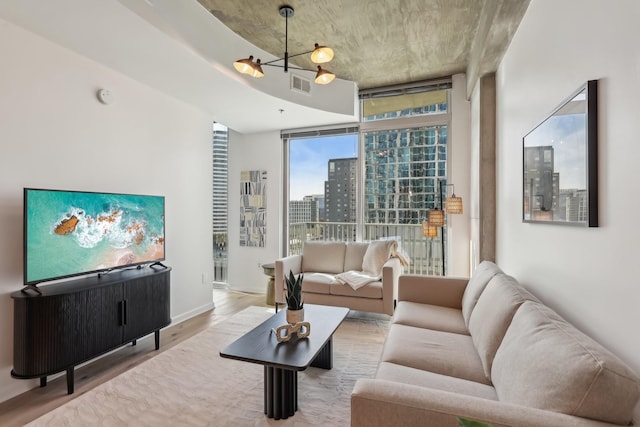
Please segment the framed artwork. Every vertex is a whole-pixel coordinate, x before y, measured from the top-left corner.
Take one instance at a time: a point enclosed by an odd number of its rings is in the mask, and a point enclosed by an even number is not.
[[[523,222],[564,224],[593,227],[598,227],[597,142],[598,137],[597,102],[597,80],[590,80],[571,95],[546,118],[523,138]]]
[[[240,206],[240,246],[265,247],[266,231],[266,194],[267,172],[262,170],[255,170],[253,171],[241,171]]]

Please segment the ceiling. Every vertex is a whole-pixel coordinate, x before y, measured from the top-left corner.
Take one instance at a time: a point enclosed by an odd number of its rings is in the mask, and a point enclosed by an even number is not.
[[[356,82],[360,89],[372,88],[430,79],[466,72],[471,83],[478,76],[496,69],[529,4],[529,0],[319,0],[312,1],[292,0],[197,0],[214,16],[233,31],[257,47],[278,57],[284,57],[285,19],[278,12],[280,6],[287,4],[294,8],[294,15],[288,19],[288,50],[290,55],[311,50],[316,42],[334,48],[335,59],[324,66],[340,78]],[[315,70],[315,65],[305,55],[292,60],[297,66]],[[238,60],[257,52],[237,52]],[[278,71],[264,67],[265,73]]]
[[[334,47],[336,57],[326,67],[339,77],[327,86],[312,85],[311,94],[296,93],[290,89],[289,75],[273,68],[265,69],[265,78],[254,79],[233,70],[233,61],[253,54],[267,61],[284,55],[285,21],[277,12],[284,0],[81,0],[0,0],[0,28],[8,21],[194,107],[239,133],[252,133],[356,123],[359,119],[357,90],[436,78],[460,72],[466,72],[468,95],[479,76],[496,69],[529,4],[528,0],[288,0],[296,12],[289,20],[289,52],[293,54],[311,49],[316,42]],[[128,102],[126,93],[116,90],[117,103]],[[96,81],[97,88],[112,89],[106,81]],[[300,66],[312,68],[312,64],[299,62]]]

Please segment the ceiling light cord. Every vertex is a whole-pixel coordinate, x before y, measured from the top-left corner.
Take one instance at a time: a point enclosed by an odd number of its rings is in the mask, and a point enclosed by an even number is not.
[[[285,9],[285,37],[284,70],[286,72],[288,72],[288,62],[289,58],[288,49],[288,24],[289,14],[293,15],[293,9],[288,6],[285,6],[280,10]],[[290,10],[291,12],[288,11]]]

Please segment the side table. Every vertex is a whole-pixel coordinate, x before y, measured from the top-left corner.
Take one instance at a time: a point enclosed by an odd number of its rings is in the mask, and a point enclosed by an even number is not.
[[[263,270],[265,275],[270,276],[267,284],[266,303],[268,305],[275,305],[275,263],[268,263],[262,265]]]

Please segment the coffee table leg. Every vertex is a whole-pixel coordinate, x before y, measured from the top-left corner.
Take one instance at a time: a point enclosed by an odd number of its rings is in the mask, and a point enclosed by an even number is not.
[[[332,337],[330,337],[328,341],[320,351],[316,357],[312,362],[310,366],[315,367],[326,369],[332,369],[332,360],[333,362],[332,353]]]
[[[297,395],[297,371],[264,366],[264,412],[269,418],[280,419],[284,419],[294,415],[298,408]]]

